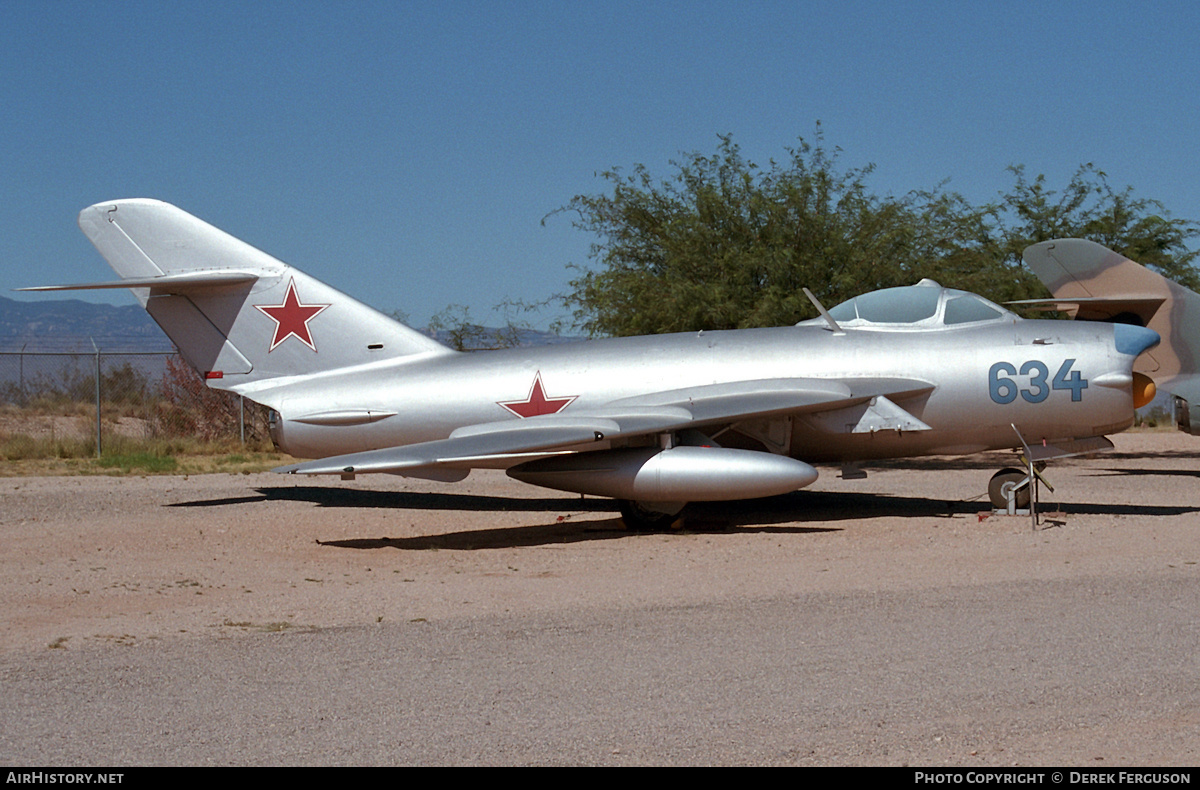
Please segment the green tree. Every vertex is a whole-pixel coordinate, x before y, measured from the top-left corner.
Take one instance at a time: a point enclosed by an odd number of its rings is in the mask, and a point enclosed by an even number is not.
[[[426,330],[429,335],[460,351],[471,351],[515,347],[521,346],[524,333],[530,330],[528,323],[517,318],[515,314],[536,312],[540,305],[528,305],[520,301],[506,300],[497,307],[503,311],[505,322],[502,327],[486,327],[473,322],[466,305],[452,304],[430,318]]]
[[[471,321],[468,308],[462,305],[452,304],[430,318],[426,330],[431,336],[436,338],[442,335],[446,344],[457,351],[473,350],[481,347],[485,344],[486,328]]]
[[[1197,234],[1193,224],[1163,218],[1160,204],[1108,189],[1101,172],[1084,167],[1059,200],[1040,177],[1029,183],[1022,168],[1013,168],[1017,186],[995,203],[978,207],[940,187],[896,197],[875,195],[866,185],[874,167],[841,168],[838,151],[825,148],[819,126],[814,144],[801,139],[783,162],[772,161],[764,168],[746,160],[730,136],[721,136],[715,155],[695,153],[671,163],[675,173],[659,182],[640,164],[629,175],[616,168],[601,174],[611,192],[576,196],[558,211],[574,214],[573,226],[593,234],[592,265],[571,282],[566,300],[581,328],[593,335],[626,335],[789,324],[816,315],[801,289],[807,285],[827,306],[876,288],[911,284],[924,277],[1003,301],[1048,295],[1032,274],[1021,265],[1020,251],[1037,240],[1072,235],[1093,238],[1142,261],[1187,274],[1192,255],[1181,244]]]
[[[1062,191],[1048,189],[1044,174],[1029,180],[1022,165],[1009,167],[1015,181],[1013,188],[1003,196],[996,209],[1000,224],[998,230],[1002,240],[1002,253],[1009,260],[1019,260],[1024,249],[1031,244],[1056,238],[1084,238],[1097,242],[1194,290],[1200,287],[1200,274],[1191,265],[1200,251],[1188,250],[1188,242],[1200,235],[1200,226],[1191,221],[1171,217],[1159,201],[1134,196],[1131,186],[1117,192],[1108,184],[1106,174],[1090,163],[1080,167]]]

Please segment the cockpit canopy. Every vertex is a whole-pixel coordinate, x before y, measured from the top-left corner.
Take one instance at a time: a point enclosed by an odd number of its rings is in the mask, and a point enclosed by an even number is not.
[[[831,317],[843,328],[866,327],[893,328],[929,328],[987,322],[1020,320],[1015,314],[975,294],[957,289],[944,288],[931,279],[922,279],[917,285],[884,289],[863,294],[841,303],[828,311]],[[823,317],[800,322],[806,324],[824,324]]]

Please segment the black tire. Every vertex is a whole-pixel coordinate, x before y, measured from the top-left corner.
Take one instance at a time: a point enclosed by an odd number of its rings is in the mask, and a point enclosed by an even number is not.
[[[628,530],[636,532],[650,532],[667,530],[677,518],[683,507],[682,503],[672,512],[665,512],[652,508],[644,503],[627,500],[618,500],[618,505],[623,520]]]
[[[997,509],[1007,509],[1008,503],[1006,495],[1008,488],[1019,483],[1026,478],[1027,472],[1014,468],[1000,469],[991,479],[988,488],[989,499],[993,507]],[[1030,501],[1031,486],[1026,486],[1017,493],[1016,504],[1018,508],[1028,508]]]

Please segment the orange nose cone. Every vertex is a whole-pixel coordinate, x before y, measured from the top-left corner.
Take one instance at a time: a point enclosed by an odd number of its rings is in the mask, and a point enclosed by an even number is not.
[[[1133,373],[1132,393],[1135,408],[1140,408],[1146,405],[1152,401],[1156,394],[1156,386],[1151,378],[1141,373]]]

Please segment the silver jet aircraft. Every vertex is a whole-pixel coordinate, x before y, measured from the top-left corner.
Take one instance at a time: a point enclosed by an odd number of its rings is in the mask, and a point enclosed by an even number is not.
[[[1156,330],[1163,340],[1161,346],[1140,356],[1134,369],[1152,377],[1155,384],[1175,397],[1175,418],[1179,429],[1200,436],[1200,295],[1095,242],[1082,239],[1058,239],[1035,244],[1024,250],[1024,261],[1056,298],[1049,300],[1026,300],[1021,304],[1038,304],[1067,312],[1076,319],[1136,324]]]
[[[861,461],[933,454],[965,454],[1029,444],[1038,460],[1111,445],[1103,436],[1129,427],[1144,384],[1132,373],[1135,359],[1159,340],[1152,330],[1121,324],[1026,320],[974,294],[942,287],[931,281],[861,295],[796,326],[596,340],[576,344],[457,353],[175,207],[155,200],[133,199],[96,204],[80,213],[80,227],[120,277],[118,281],[46,288],[129,288],[210,386],[243,395],[272,409],[272,437],[281,449],[297,457],[319,459],[279,469],[294,474],[343,476],[377,472],[443,481],[461,480],[475,467],[502,467],[515,479],[558,490],[616,498],[631,529],[668,524],[688,501],[733,500],[781,494],[809,485],[819,476],[812,463],[844,464],[850,478]]]

